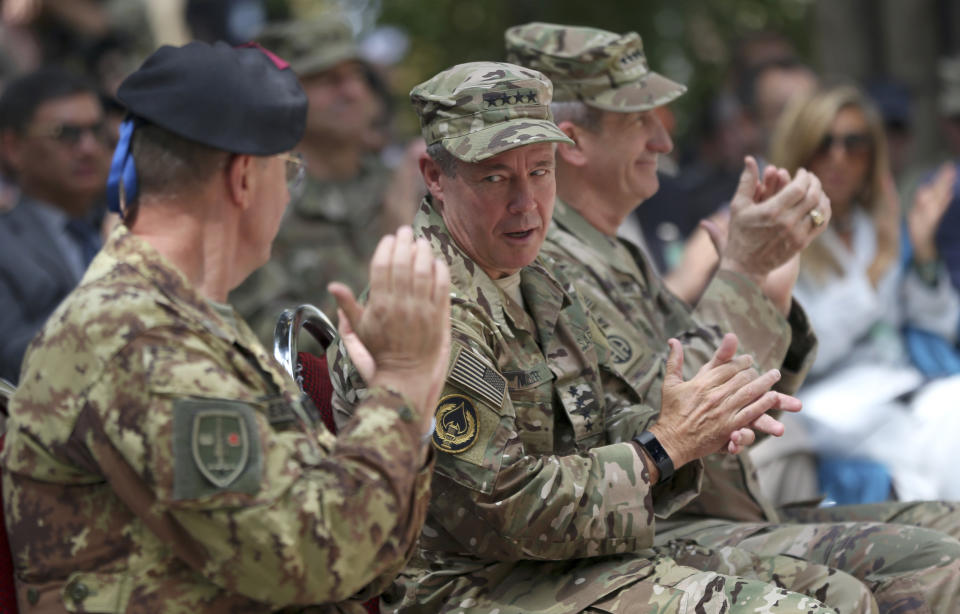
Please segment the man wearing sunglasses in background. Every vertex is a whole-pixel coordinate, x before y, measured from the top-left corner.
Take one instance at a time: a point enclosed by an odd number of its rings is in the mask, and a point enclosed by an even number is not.
[[[95,90],[80,78],[61,69],[45,68],[8,83],[0,102],[0,153],[13,173],[21,196],[11,210],[0,215],[0,340],[0,377],[16,382],[26,346],[58,304],[77,284],[100,246],[100,234],[95,219],[107,176],[108,156],[103,108]]]

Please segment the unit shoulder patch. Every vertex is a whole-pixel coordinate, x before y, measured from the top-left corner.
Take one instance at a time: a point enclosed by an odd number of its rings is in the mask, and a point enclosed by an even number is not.
[[[245,468],[249,455],[250,442],[245,422],[236,410],[205,409],[197,412],[193,417],[191,440],[193,457],[199,471],[216,487],[225,488],[232,484]]]
[[[255,416],[257,410],[253,405],[228,399],[213,399],[188,398],[174,400],[173,450],[174,474],[173,498],[177,500],[194,499],[222,492],[254,494],[259,490],[262,468],[259,434]]]
[[[479,426],[476,408],[469,398],[460,394],[450,394],[440,399],[436,411],[436,427],[433,434],[433,443],[436,448],[442,451],[454,454],[458,454],[466,451],[476,443],[479,433]]]

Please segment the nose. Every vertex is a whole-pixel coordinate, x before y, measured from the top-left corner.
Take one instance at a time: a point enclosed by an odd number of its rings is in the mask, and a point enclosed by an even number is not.
[[[344,75],[340,78],[338,83],[340,94],[346,98],[353,100],[358,100],[368,95],[370,88],[366,79],[362,73],[357,72]]]
[[[508,205],[508,212],[515,214],[521,214],[536,208],[536,201],[533,183],[530,177],[522,175],[512,182],[512,188]]]
[[[649,150],[661,154],[667,154],[671,152],[673,148],[673,143],[671,138],[663,123],[658,115],[652,113],[653,125],[652,136],[648,142],[647,146]]]
[[[86,129],[81,132],[75,147],[78,152],[89,153],[97,153],[103,149],[105,145],[100,136],[95,129]]]

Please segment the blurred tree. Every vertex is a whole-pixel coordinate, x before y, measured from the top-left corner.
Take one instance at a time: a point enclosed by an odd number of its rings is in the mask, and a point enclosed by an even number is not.
[[[677,118],[678,133],[682,136],[689,128],[696,109],[703,105],[727,83],[729,66],[737,40],[755,31],[770,30],[783,34],[805,58],[809,58],[813,0],[651,0],[628,3],[617,0],[596,0],[586,3],[581,0],[492,0],[481,2],[464,2],[460,0],[389,0],[383,2],[380,22],[405,28],[413,40],[410,55],[395,80],[403,91],[452,64],[480,60],[503,59],[503,32],[508,26],[531,21],[542,21],[592,26],[617,32],[636,31],[642,36],[650,65],[657,71],[688,85],[690,92],[673,105]],[[411,132],[414,128],[412,114],[406,117],[401,114]]]

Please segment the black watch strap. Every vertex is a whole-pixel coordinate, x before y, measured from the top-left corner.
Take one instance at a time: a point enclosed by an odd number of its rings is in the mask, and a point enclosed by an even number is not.
[[[645,430],[638,435],[634,439],[647,453],[653,461],[659,472],[659,481],[661,482],[670,478],[674,473],[674,465],[672,460],[654,434],[647,430]]]

